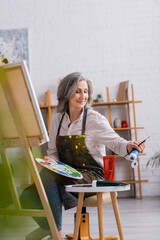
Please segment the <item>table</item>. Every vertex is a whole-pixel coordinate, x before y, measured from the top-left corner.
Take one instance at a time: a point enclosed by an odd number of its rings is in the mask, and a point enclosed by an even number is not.
[[[120,216],[117,199],[116,194],[116,192],[130,190],[130,185],[128,184],[123,185],[125,186],[106,186],[100,187],[92,186],[92,184],[78,184],[76,185],[66,185],[65,189],[69,192],[78,192],[78,200],[76,216],[73,240],[77,240],[78,238],[79,228],[80,224],[81,212],[83,204],[84,194],[85,193],[89,192],[93,192],[97,194],[97,202],[98,214],[99,234],[99,238],[100,240],[104,240],[104,233],[103,214],[103,205],[102,194],[105,192],[110,192],[111,199],[114,212],[116,220],[118,230],[119,234],[120,240],[124,240],[124,238],[122,226]]]

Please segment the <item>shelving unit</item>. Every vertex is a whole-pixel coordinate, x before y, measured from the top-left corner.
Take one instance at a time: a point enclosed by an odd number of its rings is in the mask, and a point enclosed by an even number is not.
[[[130,137],[129,141],[130,140],[133,140],[132,137],[132,131],[134,131],[135,138],[134,139],[135,140],[137,141],[138,139],[137,134],[137,130],[144,129],[144,127],[137,127],[136,118],[135,108],[135,104],[140,103],[142,103],[142,101],[135,101],[134,97],[134,93],[133,84],[131,84],[131,100],[129,100],[128,92],[126,101],[113,101],[115,102],[110,101],[109,90],[108,86],[106,90],[107,92],[107,102],[99,103],[94,103],[93,106],[98,106],[107,105],[108,115],[108,120],[111,126],[111,115],[112,109],[111,111],[111,106],[116,105],[120,105],[124,104],[127,105],[128,119],[128,127],[124,128],[114,128],[115,131],[125,131],[125,130],[129,131]],[[141,200],[142,198],[142,192],[141,183],[144,182],[148,182],[148,180],[142,180],[141,178],[140,169],[140,165],[139,156],[137,159],[138,163],[138,167],[135,169],[132,168],[132,180],[121,180],[126,183],[133,184],[134,186],[134,195],[135,199],[137,197],[136,190],[136,184],[140,185],[139,186],[139,196]],[[133,128],[131,125],[131,115],[130,106],[132,103],[133,115]],[[138,178],[136,181],[135,173],[136,169],[138,174]],[[116,155],[116,157],[121,157],[118,155]],[[140,156],[142,155],[146,155],[144,154],[140,154]]]
[[[47,131],[49,132],[50,125],[50,121],[52,116],[52,108],[53,110],[56,106],[57,105],[52,105],[51,102],[51,91],[50,89],[46,91],[45,94],[45,105],[40,103],[40,107],[43,111],[44,108],[47,112],[47,124],[46,128],[47,126]]]
[[[106,89],[107,93],[107,102],[95,103],[94,101],[92,107],[101,106],[107,107],[108,116],[108,120],[111,126],[111,117],[112,111],[111,107],[114,105],[127,105],[128,121],[128,127],[122,128],[114,128],[115,131],[129,131],[130,139],[128,140],[133,140],[132,137],[132,133],[134,130],[134,136],[135,136],[134,140],[138,140],[137,135],[137,130],[144,129],[143,127],[137,127],[136,121],[135,104],[140,103],[142,103],[142,101],[135,101],[134,96],[134,92],[133,85],[131,85],[131,100],[129,100],[129,97],[127,93],[127,100],[125,101],[110,101],[109,90],[108,86]],[[138,162],[138,167],[135,169],[132,169],[132,179],[130,180],[120,180],[126,183],[133,184],[134,186],[134,195],[135,199],[137,197],[136,190],[136,184],[140,185],[139,186],[139,196],[141,200],[142,198],[142,191],[141,184],[142,182],[146,182],[149,180],[142,180],[141,177],[140,173],[140,169],[139,156],[137,160]],[[45,105],[40,104],[40,107],[42,111],[43,109],[47,110],[47,130],[49,131],[50,122],[52,115],[52,108],[53,110],[56,106],[57,105],[52,105],[51,100],[51,92],[49,89],[45,94],[45,101],[46,101]],[[133,126],[131,126],[131,121],[130,106],[132,103],[133,115]],[[136,181],[135,172],[137,170],[138,175],[138,179]],[[116,155],[116,157],[121,157],[118,155]],[[140,154],[140,156],[143,155],[145,154]]]

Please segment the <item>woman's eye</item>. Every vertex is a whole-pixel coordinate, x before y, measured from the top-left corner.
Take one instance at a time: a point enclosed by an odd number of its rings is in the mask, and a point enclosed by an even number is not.
[[[82,93],[82,92],[86,94],[87,92],[88,94],[88,90],[87,89],[83,91],[79,90],[76,90],[76,93]]]

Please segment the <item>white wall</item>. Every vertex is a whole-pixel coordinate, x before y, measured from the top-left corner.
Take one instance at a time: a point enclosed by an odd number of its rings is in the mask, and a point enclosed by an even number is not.
[[[56,91],[58,83],[58,79],[73,71],[81,71],[93,81],[95,98],[97,93],[102,93],[104,100],[106,100],[106,92],[105,87],[109,85],[111,101],[116,97],[119,82],[127,80],[134,84],[135,96],[136,100],[142,100],[144,103],[136,105],[137,126],[144,126],[145,130],[140,130],[137,138],[142,139],[149,135],[152,136],[146,145],[146,150],[147,156],[141,158],[141,178],[149,180],[149,183],[142,184],[143,196],[154,195],[160,195],[160,169],[146,169],[146,162],[152,156],[154,152],[160,150],[160,113],[159,108],[160,102],[159,98],[160,84],[160,0],[72,0],[22,0],[6,0],[4,1],[0,0],[0,29],[28,28],[29,34],[29,41],[30,71],[36,93],[39,101],[44,101],[44,92],[48,89],[52,89],[52,99],[56,104]],[[119,165],[119,177],[121,174],[121,169]]]

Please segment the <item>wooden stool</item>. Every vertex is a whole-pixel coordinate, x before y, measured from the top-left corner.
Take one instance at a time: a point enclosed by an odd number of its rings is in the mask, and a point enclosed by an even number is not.
[[[85,199],[84,203],[83,201],[83,206],[81,216],[79,234],[79,239],[99,239],[97,238],[91,238],[90,234],[89,221],[89,213],[86,213],[86,207],[97,207],[98,203],[97,202],[97,196],[95,195]],[[109,155],[107,156],[103,156],[104,171],[105,179],[105,180],[114,181],[115,179],[115,156],[113,155]],[[105,205],[112,202],[111,200],[110,193],[108,192],[104,193],[103,192],[102,197],[103,205]],[[105,236],[105,239],[108,240],[118,239],[118,237],[114,235],[110,236]],[[66,237],[69,238],[73,238],[73,234],[67,234]],[[117,197],[117,192],[116,195]]]
[[[80,225],[78,239],[83,240],[81,239],[85,239],[92,240],[92,239],[97,240],[99,239],[99,237],[93,238],[90,236],[90,228],[89,217],[89,213],[86,212],[86,207],[97,207],[97,196],[95,195],[90,197],[89,197],[84,200],[81,214]],[[110,193],[106,192],[108,193],[103,193],[102,196],[103,205],[105,205],[111,203],[111,200]],[[118,239],[118,237],[114,235],[110,236],[105,236],[104,239],[107,240],[111,240]],[[69,239],[73,239],[73,234],[66,234],[66,237]],[[75,215],[75,220],[76,218],[76,213]]]
[[[66,191],[73,192],[79,192],[78,200],[76,217],[75,224],[73,239],[73,240],[77,240],[79,234],[80,239],[84,239],[88,240],[93,239],[98,239],[102,240],[106,239],[110,240],[117,239],[117,236],[112,236],[104,237],[104,233],[103,214],[103,193],[107,193],[111,196],[110,197],[114,211],[115,216],[117,224],[120,240],[124,240],[123,232],[122,227],[119,211],[116,192],[119,191],[123,191],[130,190],[130,185],[121,186],[103,187],[94,187],[93,188],[91,184],[85,184],[87,185],[81,184],[77,184],[79,185],[70,185],[66,186]],[[81,214],[83,203],[84,193],[87,192],[95,192],[97,195],[97,203],[98,213],[99,233],[99,238],[92,238],[90,237],[89,224],[89,216],[82,213],[82,217],[81,218]],[[71,237],[71,235],[67,235],[67,237]],[[89,199],[88,197],[85,201]]]

